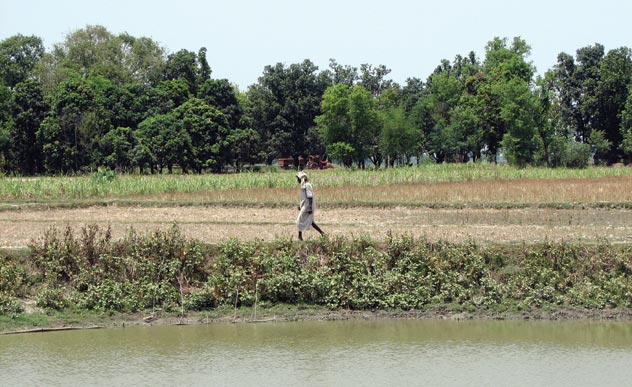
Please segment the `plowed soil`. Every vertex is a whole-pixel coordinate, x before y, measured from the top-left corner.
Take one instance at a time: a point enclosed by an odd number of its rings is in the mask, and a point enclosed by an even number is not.
[[[371,208],[358,207],[344,208],[328,208],[321,206],[316,215],[316,221],[326,233],[332,236],[345,236],[349,237],[366,235],[375,240],[382,240],[390,233],[397,235],[407,233],[432,240],[461,241],[474,241],[478,243],[513,243],[570,240],[588,242],[596,242],[607,240],[612,243],[632,243],[632,210],[622,209],[548,209],[544,208],[502,209],[438,209],[411,207]],[[0,248],[20,248],[28,246],[31,240],[41,238],[49,227],[64,228],[68,225],[77,231],[87,224],[95,224],[103,228],[110,227],[114,238],[120,238],[132,228],[141,233],[168,228],[175,223],[186,237],[196,239],[206,243],[218,243],[232,238],[270,241],[280,238],[296,238],[295,218],[297,214],[295,208],[264,208],[208,206],[170,207],[138,207],[101,206],[75,209],[19,209],[0,212]],[[320,237],[315,231],[308,231],[305,235],[307,239]]]

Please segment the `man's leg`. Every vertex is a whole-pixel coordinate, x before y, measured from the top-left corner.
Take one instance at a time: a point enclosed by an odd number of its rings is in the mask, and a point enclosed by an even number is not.
[[[324,234],[324,233],[320,228],[315,222],[312,222],[312,227],[321,234],[322,237]]]
[[[301,241],[303,240],[302,233],[300,230],[298,233],[298,240],[302,240]]]

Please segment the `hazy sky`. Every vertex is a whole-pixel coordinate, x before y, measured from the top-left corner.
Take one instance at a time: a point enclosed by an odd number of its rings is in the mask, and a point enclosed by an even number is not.
[[[425,80],[443,58],[451,60],[458,54],[465,55],[473,50],[482,60],[486,43],[495,37],[522,37],[532,48],[531,60],[540,74],[553,67],[560,51],[574,55],[578,48],[601,42],[607,50],[624,46],[632,48],[632,2],[620,0],[589,1],[585,0],[560,1],[464,0],[423,1],[403,0],[319,0],[313,1],[287,0],[163,1],[108,0],[104,1],[74,0],[0,0],[0,41],[16,34],[40,36],[47,49],[63,41],[67,34],[88,25],[101,24],[114,34],[126,32],[135,37],[146,36],[158,42],[170,53],[183,49],[197,52],[200,47],[208,47],[207,59],[213,71],[212,78],[226,78],[244,90],[256,81],[266,65],[298,63],[310,58],[322,71],[328,67],[330,57],[336,59],[339,64],[357,67],[364,63],[375,65],[383,64],[392,70],[390,78],[402,85],[409,76]]]

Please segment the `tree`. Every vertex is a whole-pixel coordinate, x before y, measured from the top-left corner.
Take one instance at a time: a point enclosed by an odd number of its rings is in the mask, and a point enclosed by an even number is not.
[[[384,78],[392,71],[383,65],[378,65],[376,68],[369,64],[362,64],[360,67],[360,84],[376,98],[380,96],[383,91],[394,86],[393,81]]]
[[[600,156],[609,162],[618,162],[622,156],[618,146],[622,140],[622,135],[620,131],[621,121],[621,113],[624,111],[629,88],[632,83],[632,51],[628,48],[620,48],[615,50],[610,50],[600,62],[598,72],[598,82],[596,88],[597,107],[594,130],[598,130],[603,134],[604,140],[603,144],[614,145],[599,151]],[[591,144],[595,145],[594,133],[591,133],[590,140]]]
[[[158,43],[147,37],[133,37],[123,32],[119,37],[123,54],[123,66],[130,75],[132,82],[136,83],[144,87],[149,87],[154,86],[161,80],[165,62],[165,51]]]
[[[359,77],[357,68],[347,65],[344,66],[337,63],[336,59],[330,59],[329,68],[330,68],[329,73],[330,71],[331,83],[334,85],[342,83],[350,87],[354,85],[356,81]]]
[[[32,72],[44,53],[44,49],[41,38],[34,36],[25,36],[18,34],[0,42],[0,81],[9,88],[13,88],[18,84],[32,77]]]
[[[350,141],[351,135],[350,129],[351,127],[351,121],[349,115],[349,104],[350,86],[340,83],[327,88],[323,95],[321,105],[321,112],[323,113],[316,118],[317,125],[319,130],[323,136],[326,144],[331,144]]]
[[[123,59],[123,53],[121,49],[121,41],[104,27],[99,25],[89,25],[84,28],[73,32],[67,35],[64,42],[53,46],[50,70],[59,74],[56,81],[61,82],[73,76],[79,76],[85,78],[91,75],[99,75],[119,84],[131,81],[130,74],[125,72],[122,65]]]
[[[162,114],[150,117],[141,122],[135,134],[136,139],[141,146],[136,148],[134,157],[144,163],[148,160],[155,162],[159,173],[163,172],[164,168],[168,169],[169,173],[173,173],[173,166],[179,162],[184,162],[184,168],[188,165],[188,156],[190,153],[190,139],[178,124],[178,119],[172,114]],[[149,166],[153,172],[154,167],[153,164]],[[136,164],[141,166],[144,164]]]
[[[179,129],[183,131],[189,139],[191,148],[185,159],[179,160],[181,166],[191,168],[198,173],[210,168],[213,172],[220,172],[228,161],[230,157],[230,144],[226,141],[229,132],[227,120],[223,113],[214,107],[207,105],[203,100],[192,98],[173,111],[173,116]]]
[[[603,132],[604,139],[613,146],[603,152],[602,157],[608,162],[618,162],[622,156],[620,144],[623,140],[625,133],[621,132],[621,115],[625,108],[629,88],[632,81],[632,51],[625,47],[613,50],[604,55],[605,51],[604,46],[600,44],[577,49],[576,58],[562,52],[558,57],[558,62],[555,69],[558,93],[560,97],[562,118],[574,133],[577,140],[586,143],[591,143],[592,131],[597,130]],[[600,138],[600,133],[595,136]]]
[[[198,65],[196,53],[183,49],[175,53],[168,55],[164,71],[164,80],[179,80],[183,81],[187,84],[189,92],[193,95],[196,95],[198,80],[201,79],[197,64]]]
[[[241,171],[246,163],[252,165],[259,159],[260,145],[260,136],[254,129],[235,129],[231,131],[226,140],[231,151],[230,160],[237,171]]]
[[[420,134],[421,134],[410,121],[410,119],[406,114],[403,107],[391,107],[383,113],[383,125],[380,137],[380,146],[381,152],[386,156],[386,166],[394,166],[395,162],[405,165],[410,164],[410,157],[414,155],[418,157],[421,153],[422,140]]]
[[[234,129],[240,128],[243,111],[241,104],[238,99],[236,91],[234,86],[230,84],[228,80],[224,79],[217,80],[213,79],[209,79],[200,85],[198,92],[198,98],[204,100],[208,105],[216,108],[223,112],[227,119],[229,128]]]
[[[609,154],[612,144],[612,142],[607,139],[604,131],[600,130],[593,130],[590,137],[589,142],[594,152],[594,158],[597,163]]]
[[[535,106],[535,110],[534,118],[537,134],[540,144],[540,152],[535,155],[535,161],[539,164],[544,164],[549,167],[555,166],[552,159],[554,143],[562,139],[568,142],[569,136],[567,130],[560,124],[559,101],[556,97],[555,92],[555,86],[554,73],[551,71],[547,71],[544,76],[536,78],[536,89],[534,90]]]
[[[60,85],[51,99],[51,115],[45,119],[38,133],[38,138],[44,145],[44,157],[48,172],[76,172],[85,167],[96,167],[100,158],[98,151],[98,140],[111,129],[111,111],[107,108],[105,95],[113,86],[107,79],[98,76],[87,79],[80,77],[71,78]]]
[[[534,161],[534,155],[537,149],[537,143],[534,139],[536,135],[536,130],[534,118],[537,113],[536,103],[529,88],[521,78],[514,78],[505,83],[501,93],[503,98],[500,118],[506,123],[507,131],[503,136],[502,143],[503,150],[509,162],[520,167],[524,167]]]
[[[329,154],[332,155],[331,145],[338,144],[335,148],[345,152],[333,152],[348,158],[349,149],[353,149],[351,159],[357,163],[359,167],[364,167],[366,159],[373,157],[375,163],[379,157],[379,140],[381,128],[380,118],[377,112],[375,100],[368,90],[358,85],[350,87],[342,83],[328,88],[324,93],[321,105],[322,114],[316,120],[319,130],[322,134]],[[340,144],[346,144],[350,147],[345,147]]]
[[[332,160],[337,160],[341,162],[345,167],[351,167],[353,164],[353,158],[356,151],[354,147],[348,143],[340,141],[329,145],[328,148],[328,152]]]
[[[10,89],[0,83],[0,167],[2,167],[6,160],[10,158],[9,154],[10,148],[10,136],[9,131],[12,124],[11,119],[11,102],[12,94]]]
[[[263,74],[259,79],[257,84],[250,87],[248,91],[248,115],[255,129],[260,135],[267,155],[266,162],[271,163],[274,158],[292,156],[297,163],[300,156],[304,157],[312,153],[313,149],[309,139],[310,128],[315,127],[315,117],[320,114],[320,101],[329,81],[326,73],[317,73],[318,69],[310,60],[306,60],[299,64],[292,64],[286,68],[283,64],[279,63],[274,66],[266,66]]]
[[[620,132],[622,136],[622,141],[619,147],[621,151],[627,158],[629,163],[632,158],[632,87],[630,87],[626,101],[625,107],[621,115]]]
[[[200,85],[210,79],[212,71],[209,65],[206,57],[207,51],[206,47],[201,47],[198,52],[197,61],[198,59],[198,78],[196,82],[197,85]]]
[[[150,104],[147,116],[151,116],[161,114],[165,114],[171,111],[186,102],[191,96],[189,89],[189,85],[183,80],[169,80],[161,82],[149,92],[149,98]]]
[[[43,172],[43,164],[41,146],[37,141],[37,132],[46,115],[49,110],[49,105],[45,102],[41,84],[35,80],[27,80],[16,85],[13,95],[11,106],[11,114],[13,119],[13,123],[9,131],[10,138],[11,162],[15,171],[25,175],[31,175]]]
[[[561,117],[565,124],[569,126],[573,132],[576,140],[583,142],[587,142],[594,124],[594,117],[596,117],[597,104],[595,99],[599,64],[604,56],[604,47],[598,43],[594,45],[582,48],[577,50],[577,61],[570,55],[561,52],[558,56],[558,62],[553,69],[556,76],[557,93],[560,99]]]
[[[134,160],[133,150],[136,146],[133,131],[128,127],[118,127],[108,132],[100,139],[99,144],[100,149],[103,156],[103,163],[111,169],[129,172],[132,168]]]
[[[464,68],[463,60],[458,56],[453,65],[447,60],[443,60],[424,84],[419,81],[409,80],[408,84],[402,91],[402,102],[409,111],[410,119],[424,139],[425,150],[438,162],[460,160],[467,149],[466,137],[471,129],[466,119],[467,114],[473,114],[471,107],[477,105],[471,101],[466,100],[471,106],[464,105],[461,109],[459,105],[466,89],[464,81],[461,76]],[[411,101],[417,101],[409,109]],[[411,90],[416,91],[411,96]],[[457,59],[459,67],[456,67]],[[460,113],[459,117],[454,115]]]
[[[381,129],[381,122],[376,107],[376,102],[371,93],[362,86],[355,86],[351,88],[349,96],[349,115],[351,126],[351,144],[355,150],[354,158],[360,168],[364,168],[366,159],[371,158],[375,165],[379,166],[381,159],[381,155],[379,152],[379,141]]]

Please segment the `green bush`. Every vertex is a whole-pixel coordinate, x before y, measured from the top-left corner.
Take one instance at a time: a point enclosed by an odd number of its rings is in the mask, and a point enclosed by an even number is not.
[[[183,237],[177,227],[140,236],[132,230],[119,241],[113,241],[108,230],[102,231],[95,226],[87,226],[76,237],[69,227],[63,232],[50,230],[32,246],[32,259],[39,274],[37,287],[23,286],[29,279],[26,271],[14,260],[0,260],[0,291],[5,297],[26,296],[31,290],[39,306],[51,309],[74,307],[91,310],[130,312],[159,308],[168,311],[202,310],[224,306],[253,306],[256,302],[272,305],[280,303],[327,306],[333,308],[370,309],[420,309],[437,306],[469,310],[473,308],[514,308],[523,309],[556,307],[619,308],[632,306],[632,247],[610,245],[606,242],[593,246],[576,243],[556,242],[516,246],[479,246],[473,243],[432,242],[407,235],[388,236],[384,242],[376,242],[367,237],[348,238],[340,237],[297,243],[288,238],[270,242],[229,240],[215,247],[209,247]],[[15,292],[12,284],[22,284],[22,290]]]
[[[25,267],[10,259],[8,256],[0,255],[0,294],[20,297],[26,294],[28,286],[28,275]]]
[[[44,288],[36,295],[36,305],[41,308],[60,310],[65,309],[71,305],[71,301],[70,301],[65,289],[61,288]]]
[[[24,310],[19,300],[12,296],[4,292],[0,292],[0,315],[10,315],[20,313],[22,313]]]

